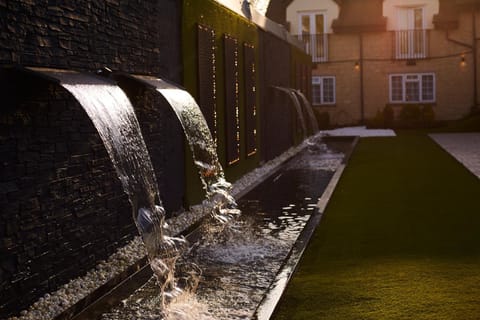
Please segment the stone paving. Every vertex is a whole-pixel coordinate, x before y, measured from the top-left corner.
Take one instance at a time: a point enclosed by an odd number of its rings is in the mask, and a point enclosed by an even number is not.
[[[347,127],[330,130],[322,131],[325,135],[330,136],[349,136],[370,137],[392,137],[396,136],[394,131],[390,129],[368,129],[364,126],[359,126],[355,127]]]
[[[480,133],[443,133],[441,134],[430,134],[431,138],[460,162],[470,171],[480,179]]]

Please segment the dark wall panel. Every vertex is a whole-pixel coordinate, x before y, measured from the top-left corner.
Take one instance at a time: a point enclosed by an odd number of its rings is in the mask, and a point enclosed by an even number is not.
[[[245,104],[245,139],[246,153],[247,157],[255,154],[257,150],[257,138],[256,125],[257,121],[256,90],[257,85],[256,80],[255,47],[246,43],[244,45],[244,90],[245,98],[244,96]]]
[[[225,74],[224,78],[225,92],[225,118],[226,150],[227,164],[231,165],[240,160],[239,114],[239,103],[238,98],[239,91],[238,68],[238,40],[230,36],[226,35],[224,37],[224,70]]]
[[[215,61],[215,31],[208,27],[199,24],[197,30],[198,66],[198,97],[201,110],[206,120],[211,133],[215,141],[217,138],[217,123],[216,100],[216,90],[215,86],[216,80]]]
[[[288,98],[283,94],[272,88],[274,86],[290,87],[291,58],[290,45],[271,34],[259,30],[260,56],[259,67],[260,65],[261,104],[260,108],[261,130],[262,134],[261,141],[262,159],[266,161],[270,160],[281,154],[294,144],[293,136],[294,136],[295,117],[288,105]]]

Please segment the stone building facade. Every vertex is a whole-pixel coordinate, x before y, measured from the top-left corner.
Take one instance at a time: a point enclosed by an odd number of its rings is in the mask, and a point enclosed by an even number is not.
[[[373,0],[365,1],[340,1],[326,0],[313,3],[303,0],[294,0],[287,9],[291,32],[306,40],[306,47],[312,46],[314,66],[312,72],[314,91],[313,101],[319,111],[329,112],[332,123],[341,125],[370,122],[387,106],[392,108],[397,117],[407,105],[417,105],[420,109],[427,105],[433,109],[435,120],[450,120],[462,118],[478,108],[478,31],[480,27],[477,1],[440,1],[436,0],[422,1]]]

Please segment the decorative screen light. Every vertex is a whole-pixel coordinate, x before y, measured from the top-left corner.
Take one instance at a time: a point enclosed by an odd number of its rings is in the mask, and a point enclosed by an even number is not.
[[[239,107],[239,92],[240,88],[239,81],[239,74],[238,69],[239,65],[238,56],[238,40],[230,35],[224,34],[224,63],[225,97],[225,118],[226,150],[227,162],[230,166],[240,160],[240,130]]]

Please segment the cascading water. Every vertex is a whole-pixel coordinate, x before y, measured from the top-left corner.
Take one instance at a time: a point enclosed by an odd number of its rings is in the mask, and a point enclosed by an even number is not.
[[[140,128],[139,124],[130,101],[122,90],[112,82],[93,76],[70,71],[38,68],[28,68],[31,70],[42,74],[59,81],[61,86],[71,93],[84,109],[98,132],[113,163],[119,178],[132,206],[133,218],[146,246],[151,267],[162,287],[162,298],[164,292],[168,294],[176,291],[176,287],[173,277],[174,266],[179,255],[179,251],[185,244],[185,240],[166,236],[165,231],[165,212],[160,199],[158,188],[153,168]]]
[[[290,98],[294,106],[296,113],[301,125],[304,136],[304,137],[308,137],[308,132],[306,127],[306,123],[303,114],[301,107],[300,102],[297,97],[292,90],[294,90],[293,89],[276,86],[273,86],[273,88],[286,93]]]
[[[297,90],[293,89],[295,93],[299,96],[308,115],[310,122],[311,128],[313,132],[313,134],[316,134],[319,130],[318,124],[313,110],[312,106],[304,94],[299,90]]]
[[[234,231],[233,224],[226,223],[232,221],[240,214],[234,198],[230,193],[231,185],[225,179],[224,172],[216,153],[216,146],[210,132],[206,121],[198,105],[193,98],[187,91],[156,77],[135,75],[127,75],[117,74],[113,77],[125,77],[132,78],[151,87],[163,96],[175,113],[181,124],[193,156],[194,163],[199,171],[200,179],[206,192],[206,199],[203,204],[204,210],[208,212],[213,219],[202,223],[201,242],[207,242],[223,231],[229,231],[222,234],[222,240],[226,241]],[[156,316],[167,319],[200,319],[204,320],[212,319],[204,304],[198,302],[193,294],[198,283],[202,271],[191,259],[190,253],[193,251],[193,247],[185,252],[176,265],[177,273],[171,281],[182,288],[182,294],[175,294],[163,311],[157,308],[157,300],[155,296],[150,303],[139,308],[145,315],[136,314],[138,318]],[[174,273],[168,273],[173,277]]]
[[[206,206],[211,207],[211,215],[222,224],[234,216],[239,214],[234,198],[230,194],[231,185],[225,179],[223,169],[218,159],[214,142],[205,119],[198,105],[194,99],[187,91],[180,88],[161,79],[148,76],[141,76],[135,75],[133,77],[155,88],[167,101],[174,111],[180,121],[194,158],[194,163],[198,169],[201,180],[207,196]]]

